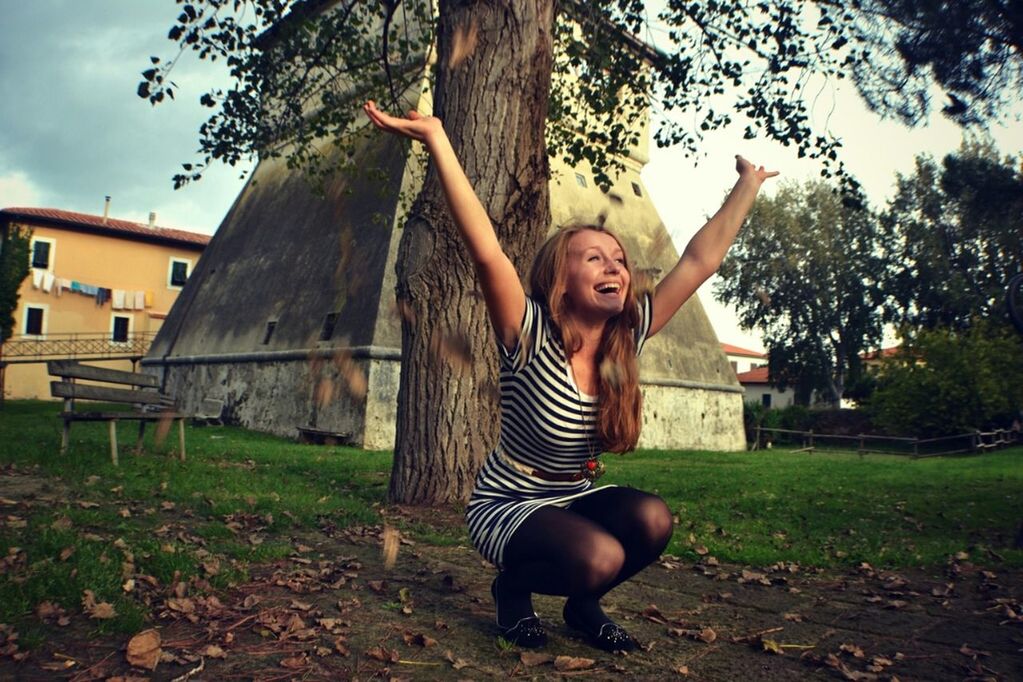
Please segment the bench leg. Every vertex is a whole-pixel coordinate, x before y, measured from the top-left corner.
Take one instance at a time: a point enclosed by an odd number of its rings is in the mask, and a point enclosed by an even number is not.
[[[135,454],[138,455],[142,453],[143,449],[144,436],[146,421],[144,420],[139,420],[138,435],[136,444],[135,449]]]
[[[178,419],[179,431],[179,441],[180,449],[179,460],[183,462],[186,458],[185,439],[185,430],[184,419]]]
[[[62,437],[60,449],[60,454],[63,455],[67,452],[69,444],[70,421],[65,419],[63,423]]]
[[[116,430],[116,420],[109,420],[109,433],[111,449],[111,460],[114,466],[118,466],[119,463],[118,458],[118,452]]]

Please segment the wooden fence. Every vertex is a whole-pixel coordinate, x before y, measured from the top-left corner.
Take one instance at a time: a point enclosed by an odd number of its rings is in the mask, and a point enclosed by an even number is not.
[[[850,435],[815,433],[811,430],[805,431],[757,426],[751,450],[769,449],[775,446],[795,449],[800,452],[824,451],[829,452],[854,452],[861,455],[869,453],[899,455],[918,458],[958,454],[984,452],[1023,443],[1023,436],[1020,432],[1000,429],[986,432],[978,431],[950,436],[926,439],[862,434]]]

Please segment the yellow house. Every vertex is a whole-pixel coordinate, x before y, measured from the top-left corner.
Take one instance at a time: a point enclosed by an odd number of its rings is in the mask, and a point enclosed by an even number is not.
[[[73,358],[107,367],[132,370],[146,351],[211,237],[206,235],[155,226],[155,214],[151,214],[149,225],[111,218],[46,208],[8,208],[0,210],[0,230],[23,228],[31,229],[30,274],[21,285],[12,338],[0,347],[0,387],[5,398],[50,398],[50,392],[45,360]]]

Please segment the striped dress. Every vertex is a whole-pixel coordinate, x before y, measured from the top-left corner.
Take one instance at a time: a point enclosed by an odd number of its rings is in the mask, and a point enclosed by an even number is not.
[[[547,504],[566,508],[575,500],[596,490],[591,480],[557,482],[540,479],[513,467],[508,458],[534,469],[558,473],[577,473],[590,457],[601,454],[603,447],[595,431],[598,397],[582,393],[575,384],[561,341],[539,303],[527,297],[520,340],[511,354],[500,343],[501,432],[498,444],[485,461],[476,478],[474,491],[466,510],[470,539],[483,557],[501,568],[505,547],[518,526],[535,510]],[[636,331],[636,352],[640,353],[650,325],[651,299],[646,295],[640,303],[640,324]]]

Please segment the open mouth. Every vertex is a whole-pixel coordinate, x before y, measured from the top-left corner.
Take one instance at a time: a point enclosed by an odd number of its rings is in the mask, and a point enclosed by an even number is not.
[[[621,285],[618,283],[606,282],[596,285],[595,290],[601,294],[617,294],[621,289]]]

